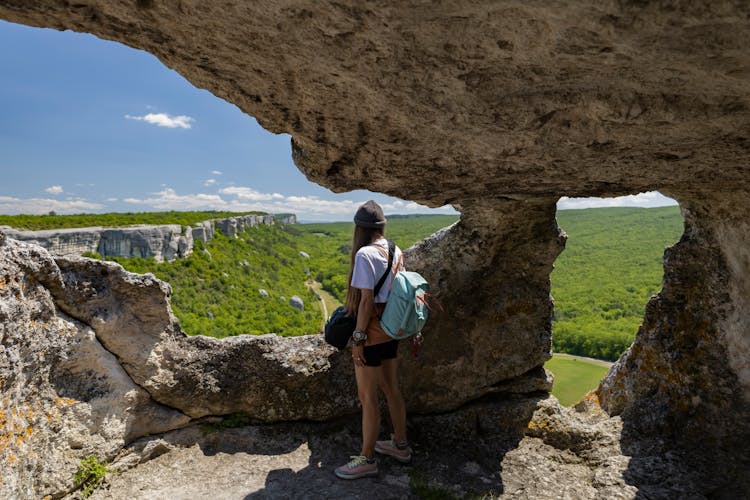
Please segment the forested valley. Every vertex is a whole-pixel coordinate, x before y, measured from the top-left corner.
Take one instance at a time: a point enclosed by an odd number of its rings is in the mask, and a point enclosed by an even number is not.
[[[186,333],[223,337],[235,335],[272,333],[289,336],[318,333],[324,323],[321,302],[312,285],[325,289],[334,303],[344,301],[351,246],[352,222],[258,226],[241,233],[238,238],[229,238],[219,233],[207,245],[196,240],[194,253],[187,258],[163,263],[142,259],[115,259],[128,270],[141,273],[151,272],[172,285],[172,306]],[[606,208],[558,211],[558,223],[568,234],[567,247],[556,261],[551,281],[555,305],[553,347],[554,351],[608,360],[615,360],[632,342],[649,298],[661,289],[663,250],[678,240],[682,230],[682,219],[677,206],[657,208]],[[20,228],[38,229],[92,225],[108,226],[134,224],[189,224],[208,219],[239,214],[211,212],[164,212],[139,214],[106,214],[71,216],[3,216],[0,223]],[[431,215],[427,216],[389,216],[388,235],[404,249],[457,220],[456,216]],[[304,310],[298,310],[289,303],[294,294],[304,300]]]

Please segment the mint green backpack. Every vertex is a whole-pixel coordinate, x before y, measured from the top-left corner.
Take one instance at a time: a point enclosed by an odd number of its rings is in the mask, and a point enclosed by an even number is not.
[[[404,339],[420,333],[428,318],[428,309],[427,299],[429,286],[426,280],[417,272],[401,271],[395,275],[381,320],[381,326],[388,335],[394,339]]]

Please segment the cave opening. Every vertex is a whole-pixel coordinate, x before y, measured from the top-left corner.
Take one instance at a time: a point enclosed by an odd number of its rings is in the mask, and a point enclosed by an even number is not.
[[[655,191],[613,199],[586,199],[564,198],[558,203],[557,221],[568,237],[565,249],[557,259],[551,277],[551,292],[555,301],[553,323],[553,358],[544,365],[556,375],[553,392],[565,406],[575,403],[596,386],[609,368],[632,343],[644,316],[645,304],[662,289],[664,249],[678,242],[683,230],[683,218],[677,202]]]
[[[185,332],[221,338],[244,333],[295,336],[318,332],[328,311],[343,300],[351,217],[360,203],[372,197],[390,214],[437,214],[434,219],[395,218],[391,234],[403,248],[456,220],[456,212],[449,208],[436,211],[411,202],[363,190],[338,195],[308,180],[293,163],[289,134],[272,134],[237,107],[193,85],[149,53],[87,34],[31,27],[0,21],[0,44],[20,48],[0,55],[6,78],[0,84],[0,104],[14,123],[0,122],[3,178],[0,194],[0,224],[28,231],[94,226],[119,228],[133,224],[180,225],[180,229],[167,229],[165,248],[154,251],[149,241],[163,237],[155,233],[136,241],[119,234],[105,240],[86,234],[77,240],[51,235],[49,250],[117,261],[129,271],[154,274],[172,285],[172,306]],[[300,223],[225,232],[216,223],[210,238],[194,236],[191,249],[167,249],[171,245],[187,245],[183,237],[204,220],[258,212],[280,215],[295,213]],[[27,239],[47,241],[32,234]]]

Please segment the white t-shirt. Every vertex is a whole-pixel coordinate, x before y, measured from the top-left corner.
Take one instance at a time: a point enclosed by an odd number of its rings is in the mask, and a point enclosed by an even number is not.
[[[351,284],[354,288],[374,290],[375,286],[385,271],[388,264],[388,243],[386,239],[382,238],[367,246],[362,247],[356,254]],[[396,245],[391,272],[390,272],[374,301],[376,303],[385,303],[389,295],[392,281],[395,274],[404,268],[401,250]],[[383,251],[379,250],[376,246],[381,248]]]

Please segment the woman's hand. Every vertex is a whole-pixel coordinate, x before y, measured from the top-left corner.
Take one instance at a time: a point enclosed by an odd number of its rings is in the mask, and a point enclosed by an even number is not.
[[[355,366],[359,367],[363,367],[365,366],[364,362],[363,347],[364,346],[361,345],[357,346],[352,346],[352,356]]]

